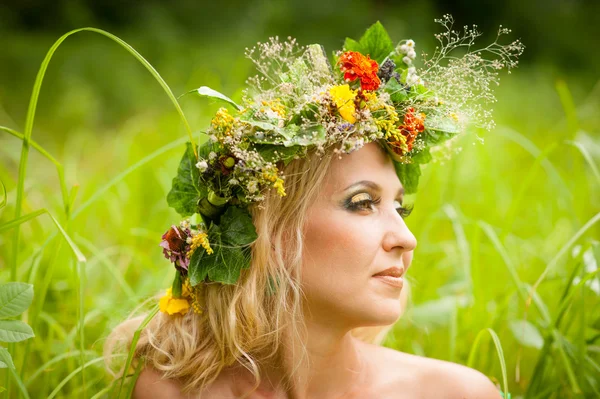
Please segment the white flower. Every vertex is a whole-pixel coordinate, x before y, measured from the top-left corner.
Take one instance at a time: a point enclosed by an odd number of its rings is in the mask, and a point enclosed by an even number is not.
[[[408,75],[407,78],[407,84],[411,86],[417,84],[419,80],[419,77],[416,75]]]
[[[415,42],[411,39],[409,40],[407,40],[406,45],[406,46],[410,47],[414,47],[415,46]]]
[[[196,167],[202,172],[204,172],[208,167],[208,163],[204,160],[197,162]]]
[[[405,64],[410,65],[412,64],[412,60],[408,56],[404,56],[402,60]]]
[[[216,153],[211,151],[209,154],[209,160],[212,160],[216,158],[217,156],[217,154]]]
[[[409,67],[408,70],[408,74],[410,75],[412,75],[416,74],[416,69],[413,65],[413,67]]]
[[[258,190],[257,183],[255,180],[253,180],[248,183],[247,188],[250,193],[253,193],[257,191]]]
[[[409,49],[407,45],[405,44],[404,44],[399,47],[399,51],[404,54],[408,53]]]
[[[233,178],[229,180],[229,182],[231,185],[235,185],[239,184],[239,181]]]
[[[416,52],[412,49],[410,50],[409,51],[407,55],[409,58],[414,59],[416,58]]]

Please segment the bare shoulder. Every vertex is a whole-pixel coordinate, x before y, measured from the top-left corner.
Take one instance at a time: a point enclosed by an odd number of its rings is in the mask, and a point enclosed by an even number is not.
[[[154,369],[147,367],[141,372],[136,384],[132,395],[133,399],[162,399],[166,398],[173,399],[189,399],[201,397],[204,399],[219,398],[233,398],[225,385],[218,380],[216,381],[203,391],[201,396],[199,393],[187,394],[182,394],[180,384],[175,381],[162,378],[162,374]]]
[[[429,398],[466,399],[502,399],[500,392],[487,376],[476,370],[456,363],[409,354],[388,348],[380,347],[378,359],[382,360],[380,364],[385,365],[388,370],[390,385],[395,387],[395,392],[402,392],[402,394],[389,397]]]
[[[182,394],[179,385],[175,381],[163,379],[161,374],[156,370],[146,367],[140,374],[138,378],[132,395],[134,399],[150,399],[167,398],[180,399],[187,398],[189,397]]]

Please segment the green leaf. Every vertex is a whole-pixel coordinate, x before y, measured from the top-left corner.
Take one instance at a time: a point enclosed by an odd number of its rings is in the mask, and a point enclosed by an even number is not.
[[[418,186],[419,178],[421,174],[420,168],[420,164],[416,163],[405,164],[399,162],[393,161],[396,172],[405,190],[405,194],[412,194],[416,192]]]
[[[351,39],[346,39],[344,48],[349,51],[358,51],[364,55],[368,55],[380,64],[394,51],[394,45],[387,32],[381,23],[378,21],[367,29],[365,33],[358,42],[358,47],[356,42]]]
[[[186,143],[186,149],[179,166],[177,175],[173,180],[171,189],[167,196],[167,203],[172,207],[182,216],[188,216],[197,212],[197,204],[199,199],[207,195],[206,188],[199,185],[200,173],[196,165],[196,158],[191,142]]]
[[[15,369],[15,367],[10,354],[6,348],[0,347],[0,368],[8,368]]]
[[[210,245],[214,252],[209,255],[203,248],[199,248],[193,253],[188,270],[191,285],[194,286],[208,279],[215,282],[220,282],[224,284],[235,284],[239,278],[242,269],[250,267],[250,253],[248,245],[256,239],[257,235],[249,213],[246,209],[230,206],[222,216],[219,225],[212,223],[208,231],[208,237]]]
[[[5,342],[17,342],[25,340],[35,336],[30,326],[20,321],[16,320],[0,320],[0,341]]]
[[[384,87],[384,91],[390,95],[392,102],[396,103],[400,103],[404,101],[408,98],[408,94],[401,84],[394,78],[389,79]]]
[[[194,92],[201,96],[216,99],[227,103],[233,106],[238,110],[240,110],[243,108],[237,104],[231,99],[223,94],[217,91],[206,86],[203,86],[197,89],[193,90],[185,94]]]
[[[300,146],[309,146],[313,145],[317,142],[323,142],[326,137],[326,131],[324,126],[319,124],[308,128],[299,130],[294,137],[288,140],[283,143],[285,147]]]
[[[256,144],[254,147],[257,152],[268,162],[276,162],[280,160],[286,165],[293,160],[295,155],[302,149],[298,146],[284,147],[286,146],[263,144]]]
[[[362,50],[361,44],[357,41],[353,39],[349,38],[345,38],[345,42],[343,47],[345,51],[355,51],[363,53],[362,52],[363,48]]]
[[[458,132],[458,128],[454,125],[445,124],[444,126],[439,125],[433,128],[429,126],[424,132],[420,134],[420,138],[422,138],[428,146],[437,145],[456,136]]]
[[[524,346],[539,349],[541,349],[544,343],[544,340],[537,328],[533,324],[526,320],[514,320],[509,323],[510,329],[514,336],[516,340]]]
[[[250,244],[258,237],[250,215],[248,211],[245,209],[234,206],[230,206],[222,216],[219,225],[222,232],[221,238],[224,244],[234,246],[241,246]]]
[[[11,282],[0,285],[0,318],[3,318],[17,316],[24,312],[31,304],[33,297],[33,285],[19,282]]]
[[[414,163],[423,164],[430,162],[432,159],[431,152],[430,154],[430,149],[426,146],[424,149],[412,155],[411,158],[412,159]]]

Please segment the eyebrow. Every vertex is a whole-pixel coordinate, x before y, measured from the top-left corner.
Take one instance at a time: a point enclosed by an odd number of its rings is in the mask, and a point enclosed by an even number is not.
[[[381,191],[381,187],[376,183],[372,181],[367,180],[363,180],[352,184],[344,190],[348,190],[354,187],[359,186],[366,186],[375,190],[380,191]],[[405,191],[404,187],[400,187],[398,191],[396,197],[400,197],[404,196],[405,192]]]

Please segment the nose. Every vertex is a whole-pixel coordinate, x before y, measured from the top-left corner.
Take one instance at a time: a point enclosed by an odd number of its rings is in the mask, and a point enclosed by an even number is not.
[[[389,252],[399,248],[402,253],[414,250],[417,244],[417,241],[415,237],[408,227],[404,220],[395,209],[391,212],[389,217],[385,218],[385,232],[383,240],[383,248]]]

